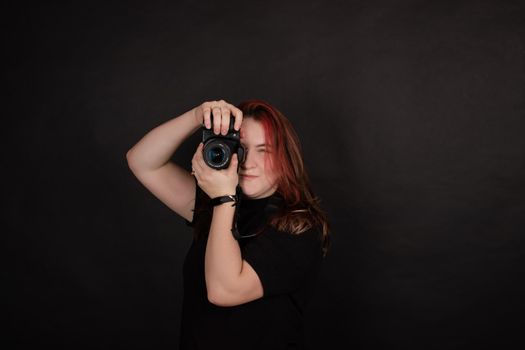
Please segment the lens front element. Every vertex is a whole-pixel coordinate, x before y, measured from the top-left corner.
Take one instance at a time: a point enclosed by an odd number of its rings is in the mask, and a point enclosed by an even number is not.
[[[204,160],[210,167],[218,169],[226,168],[228,166],[230,158],[230,150],[228,146],[218,140],[215,140],[206,145],[203,151],[204,155]]]

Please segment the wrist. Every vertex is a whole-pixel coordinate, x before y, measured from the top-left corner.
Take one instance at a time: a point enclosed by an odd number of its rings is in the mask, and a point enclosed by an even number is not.
[[[239,203],[239,199],[237,195],[238,194],[230,194],[232,195],[227,195],[217,196],[213,198],[211,198],[210,203],[213,207],[218,206],[223,206],[224,204],[228,204],[233,207],[237,205]]]
[[[195,121],[196,126],[202,127],[201,126],[203,125],[204,121],[203,119],[204,119],[203,115],[199,118],[199,107],[201,106],[198,106],[192,109],[192,111],[193,117]],[[202,112],[200,113],[201,115],[202,113]]]
[[[236,189],[235,188],[231,189],[227,189],[227,186],[226,189],[217,188],[214,190],[209,191],[208,196],[212,199],[219,197],[231,195],[233,196],[237,195]]]

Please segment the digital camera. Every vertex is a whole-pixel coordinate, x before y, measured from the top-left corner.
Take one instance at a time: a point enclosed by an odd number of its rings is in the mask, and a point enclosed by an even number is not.
[[[238,165],[244,162],[245,152],[244,148],[240,142],[240,133],[234,129],[234,124],[235,118],[230,118],[230,123],[228,131],[226,135],[219,134],[219,135],[214,134],[213,129],[213,120],[211,120],[211,125],[210,130],[203,126],[202,129],[203,157],[206,164],[210,167],[216,169],[227,169],[235,152],[238,156]]]

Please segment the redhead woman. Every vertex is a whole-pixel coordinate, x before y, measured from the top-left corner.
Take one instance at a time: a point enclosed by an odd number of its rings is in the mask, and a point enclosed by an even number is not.
[[[154,195],[182,218],[193,228],[194,236],[183,265],[184,290],[181,328],[180,349],[304,349],[303,322],[304,313],[321,264],[329,247],[329,224],[318,199],[312,191],[305,168],[298,138],[289,120],[277,109],[266,101],[252,98],[235,106],[223,100],[206,102],[150,131],[128,151],[127,158],[130,169],[140,182]],[[194,133],[205,128],[218,137],[230,134],[230,118],[235,132],[240,135],[240,151],[233,152],[228,166],[220,169],[211,166],[206,160],[203,143],[199,144],[192,159],[191,172],[169,160],[180,145]]]

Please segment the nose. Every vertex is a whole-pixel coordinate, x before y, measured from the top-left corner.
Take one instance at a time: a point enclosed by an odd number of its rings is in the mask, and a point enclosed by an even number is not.
[[[245,161],[241,164],[241,168],[246,169],[250,169],[255,167],[255,163],[251,154],[246,148],[245,150]]]

